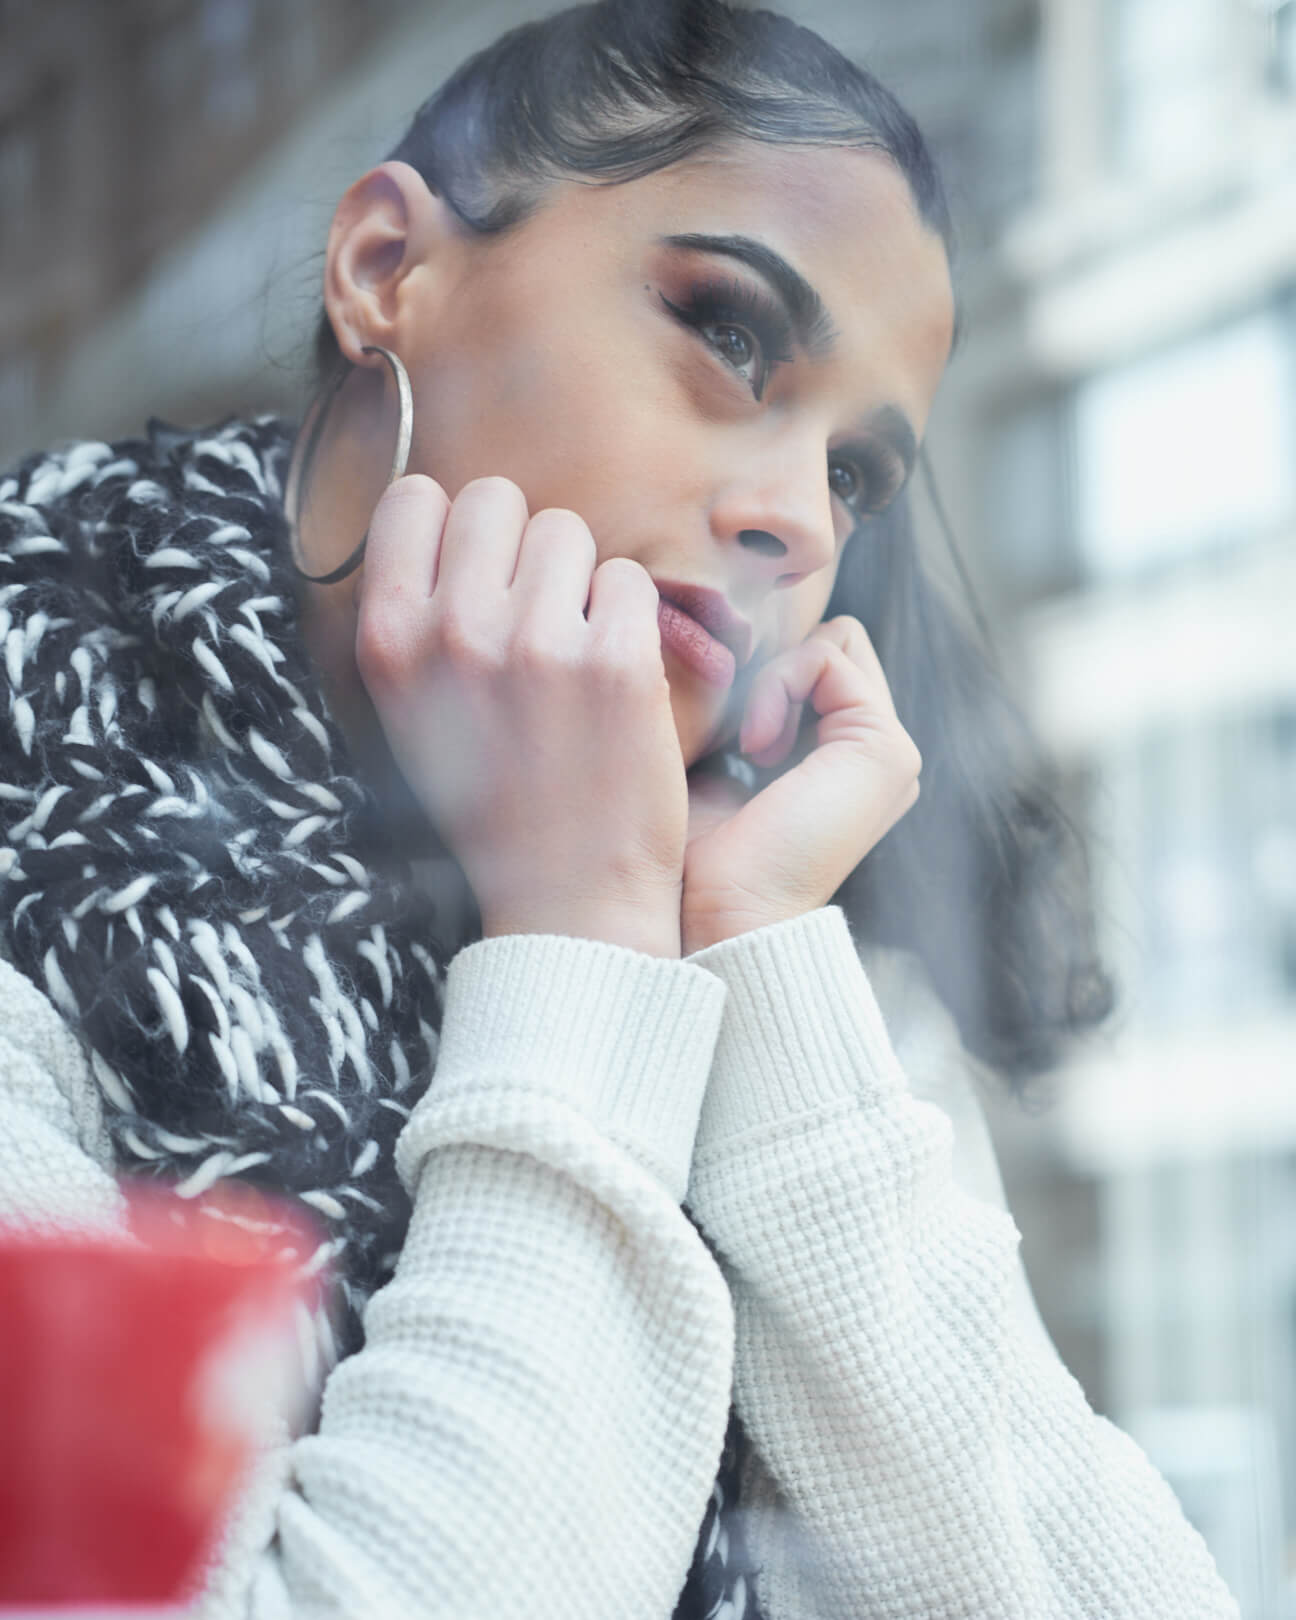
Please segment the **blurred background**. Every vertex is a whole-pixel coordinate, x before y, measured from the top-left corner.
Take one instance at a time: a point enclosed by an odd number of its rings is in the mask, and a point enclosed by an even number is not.
[[[1068,804],[1090,836],[1106,955],[1121,984],[1118,1014],[1080,1058],[1020,1102],[991,1098],[992,1119],[1035,1290],[1055,1341],[1095,1406],[1131,1430],[1168,1475],[1252,1620],[1296,1618],[1296,630],[1296,0],[795,0],[783,7],[874,68],[915,111],[942,159],[960,228],[965,338],[929,433],[939,487],[1009,672],[1062,765]],[[394,142],[412,109],[467,52],[543,6],[504,0],[0,0],[0,465],[59,438],[134,433],[151,413],[188,424],[261,409],[300,413],[327,224],[338,195]],[[944,548],[920,491],[918,518],[939,570]]]

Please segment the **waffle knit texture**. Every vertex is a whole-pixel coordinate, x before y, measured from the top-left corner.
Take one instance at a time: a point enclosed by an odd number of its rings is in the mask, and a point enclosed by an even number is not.
[[[732,1392],[750,1439],[742,1515],[763,1607],[773,1620],[963,1617],[1221,1620],[1238,1612],[1170,1492],[1132,1442],[1093,1413],[1014,1293],[1016,1233],[1003,1210],[962,1190],[953,1174],[951,1113],[912,1095],[839,912],[825,911],[670,964],[590,942],[540,937],[483,942],[455,958],[447,991],[444,1040],[456,1059],[417,1105],[397,1149],[415,1211],[394,1278],[369,1305],[366,1344],[329,1375],[317,1433],[268,1445],[196,1611],[208,1620],[534,1616],[670,1616],[704,1513],[712,1542],[724,1530],[708,1507]],[[35,987],[0,962],[0,1220],[111,1223],[117,1198],[97,1088],[81,1050]],[[956,1102],[958,1052],[934,1008],[899,977],[897,1005],[925,1016],[901,1039],[936,1094]],[[978,1144],[965,1114],[961,1155],[976,1180]],[[689,1198],[705,1244],[676,1201],[690,1162]],[[875,977],[896,982],[897,964],[881,961]],[[809,1045],[826,1068],[799,1068]]]
[[[121,1217],[113,1172],[163,1161],[186,1172],[182,1188],[275,1173],[326,1218],[364,1335],[326,1374],[314,1433],[270,1436],[198,1601],[206,1619],[671,1616],[686,1580],[718,1563],[728,1571],[711,1612],[735,1620],[756,1597],[769,1620],[841,1617],[1223,1617],[1237,1614],[1201,1542],[1137,1447],[1091,1412],[1034,1320],[957,1037],[909,962],[877,952],[862,965],[840,913],[830,909],[667,963],[591,941],[532,936],[470,943],[443,972],[404,889],[363,863],[365,806],[308,687],[256,514],[275,512],[276,429],[233,425],[220,440],[153,440],[149,478],[134,451],[87,446],[0,484],[0,516],[7,516],[5,838],[8,920],[0,971],[0,1219],[109,1227]],[[241,552],[262,596],[239,599],[239,568],[213,572],[203,542]],[[165,528],[205,478],[229,509],[190,515],[185,535]],[[320,750],[311,776],[268,733],[282,721]],[[745,1485],[738,1515],[719,1512],[721,1448]],[[117,465],[116,505],[65,501]],[[120,800],[127,787],[153,866],[141,873]],[[81,954],[99,963],[106,988],[90,993]],[[234,690],[218,706],[214,656]],[[396,1129],[369,1128],[387,1102]],[[278,1151],[288,1127],[308,1150]]]

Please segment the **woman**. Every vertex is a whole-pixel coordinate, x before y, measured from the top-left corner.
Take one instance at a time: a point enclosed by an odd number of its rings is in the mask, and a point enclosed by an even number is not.
[[[14,1217],[114,1218],[113,1169],[165,1169],[187,1198],[221,1180],[293,1190],[325,1219],[347,1306],[316,1433],[272,1446],[204,1591],[212,1615],[459,1615],[1222,1615],[1234,1612],[1200,1542],[1136,1448],[1090,1412],[1035,1321],[951,1010],[974,1051],[1025,1071],[1101,1008],[1085,933],[1063,910],[1055,828],[979,667],[920,581],[900,503],[953,336],[947,213],[920,135],[880,86],[785,20],[703,4],[589,6],[516,32],[470,63],[422,109],[397,151],[342,198],[327,245],[319,391],[299,436],[269,419],[33,458],[5,482],[7,990],[23,1011],[11,1028],[0,1183]],[[382,492],[394,445],[408,436],[410,473]],[[53,1027],[42,991],[81,1037]]]

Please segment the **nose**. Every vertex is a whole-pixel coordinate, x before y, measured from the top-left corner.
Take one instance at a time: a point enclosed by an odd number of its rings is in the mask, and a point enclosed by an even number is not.
[[[806,434],[769,447],[768,453],[748,454],[712,504],[711,529],[718,540],[737,544],[777,588],[792,586],[836,560],[838,540],[827,477],[827,447],[825,441]]]

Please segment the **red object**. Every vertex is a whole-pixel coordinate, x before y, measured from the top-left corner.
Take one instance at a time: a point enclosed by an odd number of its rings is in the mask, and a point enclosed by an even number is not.
[[[49,1607],[74,1603],[175,1604],[189,1593],[237,1490],[268,1405],[281,1408],[301,1392],[294,1309],[320,1305],[320,1284],[302,1282],[297,1274],[320,1240],[313,1227],[248,1188],[234,1185],[187,1205],[170,1193],[129,1193],[134,1245],[121,1239],[35,1236],[0,1229],[0,1606]]]

